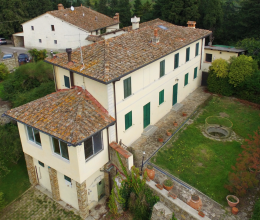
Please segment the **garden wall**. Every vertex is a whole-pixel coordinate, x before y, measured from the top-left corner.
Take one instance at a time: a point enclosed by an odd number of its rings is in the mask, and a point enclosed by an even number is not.
[[[10,72],[11,71],[15,68],[18,67],[19,67],[18,59],[17,54],[17,52],[15,52],[13,53],[14,57],[13,58],[9,58],[9,59],[2,60],[2,58],[4,54],[2,52],[1,55],[0,62],[5,64]]]

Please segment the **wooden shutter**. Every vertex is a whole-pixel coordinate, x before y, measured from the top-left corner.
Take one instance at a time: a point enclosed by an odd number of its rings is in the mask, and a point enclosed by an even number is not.
[[[176,56],[175,57],[174,68],[175,69],[179,67],[179,53],[178,53],[174,55]]]
[[[190,58],[190,47],[186,49],[186,62],[188,62]]]
[[[131,77],[130,77],[124,80],[124,98],[126,98],[131,95]]]
[[[132,126],[132,111],[131,111],[125,115],[125,130],[129,129],[128,128]]]
[[[198,67],[194,68],[194,79],[197,78],[197,71]]]
[[[197,43],[196,46],[195,56],[198,56],[199,52],[199,43]]]
[[[65,76],[64,77],[65,87],[70,88],[70,82],[69,77]]]
[[[185,74],[185,81],[184,85],[185,87],[188,83],[188,74],[189,73]]]
[[[165,74],[165,60],[164,60],[160,62],[160,77],[164,76]]]
[[[163,90],[159,92],[159,105],[163,103],[164,101],[164,90]]]

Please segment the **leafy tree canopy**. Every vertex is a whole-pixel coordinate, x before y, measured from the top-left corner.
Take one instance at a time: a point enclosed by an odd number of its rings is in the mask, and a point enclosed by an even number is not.
[[[210,70],[214,72],[212,73],[215,73],[217,77],[224,78],[226,78],[228,75],[229,67],[229,63],[225,60],[221,58],[219,59],[217,59],[213,61],[211,67],[210,65]]]

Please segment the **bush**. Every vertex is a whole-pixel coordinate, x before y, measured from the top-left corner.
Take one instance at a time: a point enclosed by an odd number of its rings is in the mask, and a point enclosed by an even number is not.
[[[6,79],[9,73],[9,71],[7,67],[4,63],[0,63],[0,80],[2,80]]]
[[[207,82],[208,84],[208,89],[210,92],[220,94],[226,96],[230,96],[234,94],[234,87],[228,82],[228,78],[221,78],[217,77],[217,76],[213,71],[209,71],[209,74]]]
[[[47,57],[47,52],[44,48],[43,50],[32,49],[28,51],[32,57],[34,62],[37,62],[43,60]]]
[[[260,198],[255,204],[254,206],[253,215],[251,219],[249,220],[260,220]]]
[[[0,194],[0,210],[1,212],[1,208],[2,210],[5,205],[4,195],[1,191]]]

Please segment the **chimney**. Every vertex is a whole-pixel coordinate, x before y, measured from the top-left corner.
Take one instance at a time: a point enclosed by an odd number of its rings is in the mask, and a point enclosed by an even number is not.
[[[158,30],[159,29],[154,29],[154,36],[152,38],[152,43],[159,43]]]
[[[71,59],[71,57],[72,49],[70,48],[66,48],[66,51],[68,55],[68,63],[69,65],[73,65],[73,63]]]
[[[140,17],[133,16],[135,17],[133,18],[131,18],[132,26],[132,30],[139,29],[139,27]]]
[[[58,10],[60,10],[64,9],[64,6],[62,4],[58,4]]]
[[[114,22],[119,22],[119,13],[115,13],[115,16],[113,18]]]
[[[195,28],[196,24],[196,22],[194,21],[189,21],[187,22],[188,26],[188,27],[193,28]]]

